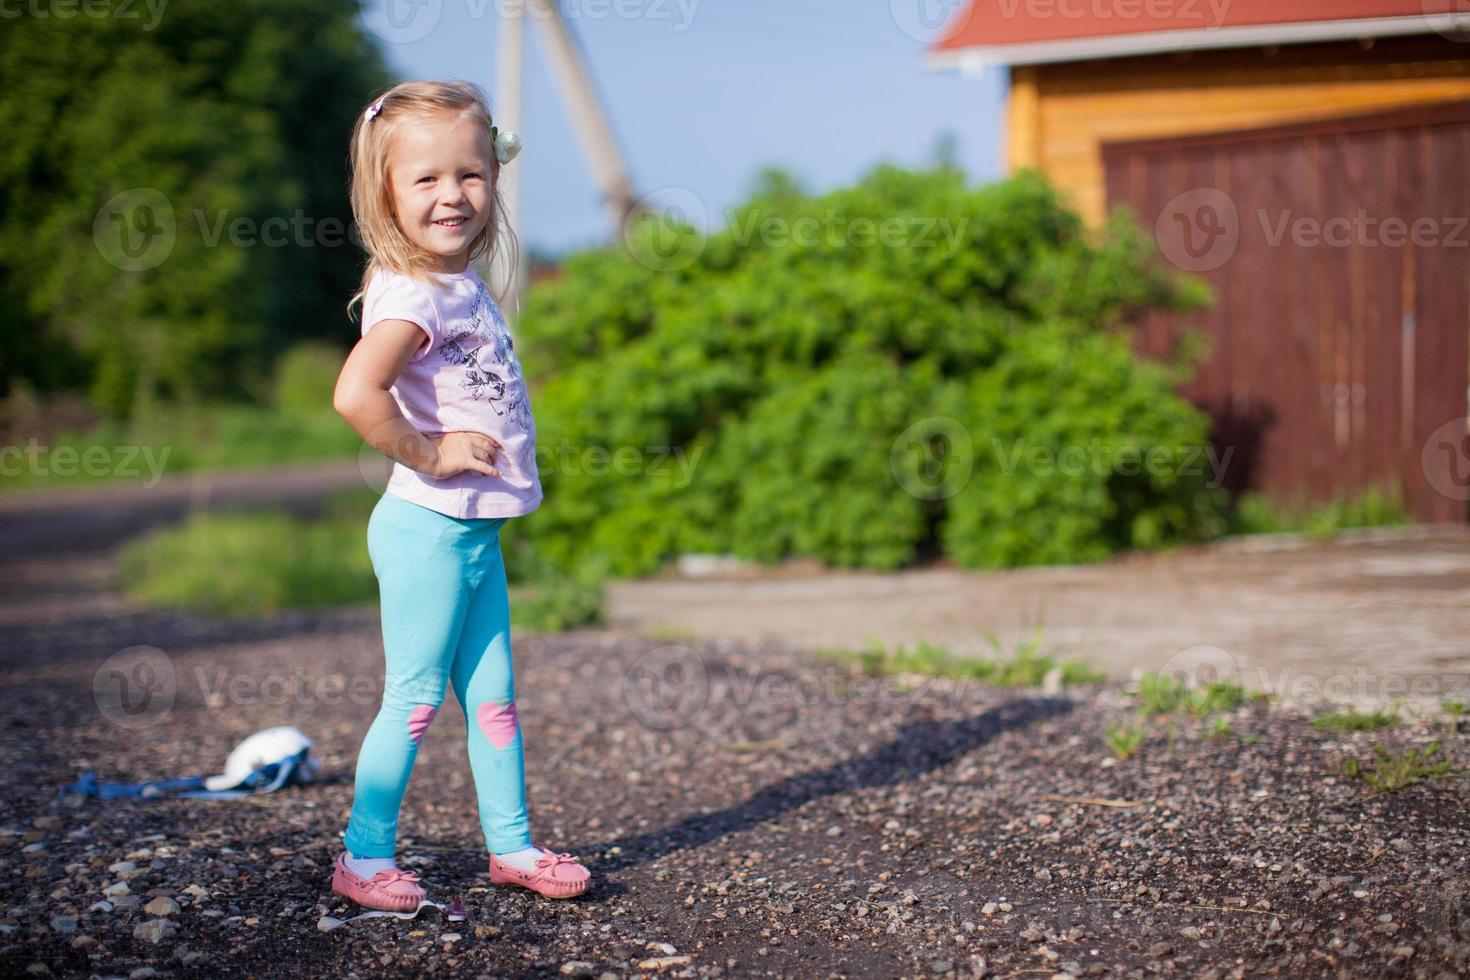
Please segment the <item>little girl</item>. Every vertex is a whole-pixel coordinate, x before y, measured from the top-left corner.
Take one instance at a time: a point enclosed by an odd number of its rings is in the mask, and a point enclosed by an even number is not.
[[[415,872],[397,869],[394,859],[398,814],[417,752],[451,684],[466,717],[468,746],[492,883],[522,886],[556,899],[584,893],[591,875],[575,858],[533,844],[526,806],[522,742],[515,701],[507,588],[498,532],[507,520],[533,511],[543,498],[534,456],[535,429],[527,392],[504,317],[471,263],[498,245],[503,207],[496,190],[499,168],[519,152],[519,139],[494,127],[484,95],[469,83],[406,82],[392,87],[358,117],[350,150],[352,206],[368,261],[358,298],[363,299],[362,338],[345,362],[333,406],[366,441],[396,461],[386,489],[367,523],[367,543],[379,584],[386,664],[383,701],[359,751],[352,811],[332,879],[332,890],[370,908],[408,912],[426,897]]]

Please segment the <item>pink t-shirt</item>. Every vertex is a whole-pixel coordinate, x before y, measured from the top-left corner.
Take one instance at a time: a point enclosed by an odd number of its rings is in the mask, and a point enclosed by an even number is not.
[[[428,337],[427,347],[419,347],[391,390],[405,418],[427,436],[453,431],[483,432],[501,443],[491,460],[501,477],[470,471],[438,481],[396,462],[386,488],[389,493],[456,518],[513,517],[531,513],[543,499],[535,457],[535,425],[525,384],[506,321],[483,281],[473,269],[457,274],[431,273],[435,287],[401,274],[380,271],[373,276],[365,292],[362,313],[362,335],[384,320],[399,319],[417,324]]]

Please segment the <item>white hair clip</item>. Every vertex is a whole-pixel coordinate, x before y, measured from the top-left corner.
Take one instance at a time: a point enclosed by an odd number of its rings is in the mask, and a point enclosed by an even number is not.
[[[518,155],[523,145],[521,138],[517,133],[509,131],[500,131],[497,126],[492,126],[491,132],[493,138],[495,155],[501,165],[508,164]]]
[[[383,110],[384,99],[380,98],[367,109],[365,113],[366,120],[370,122]]]

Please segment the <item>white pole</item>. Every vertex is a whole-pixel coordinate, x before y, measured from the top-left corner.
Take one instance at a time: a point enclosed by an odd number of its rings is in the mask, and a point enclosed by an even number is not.
[[[499,25],[499,55],[497,91],[491,98],[496,126],[503,131],[521,132],[525,30],[522,3],[505,4],[505,14]],[[523,250],[512,276],[508,256],[497,262],[491,270],[491,288],[501,299],[502,310],[509,319],[519,313],[520,300],[527,282],[529,261]],[[501,169],[498,180],[498,188],[505,205],[504,222],[519,235],[521,231],[521,199],[519,174],[525,163],[519,157],[514,163]]]
[[[555,0],[530,0],[547,56],[573,123],[573,128],[612,218],[616,235],[620,235],[625,219],[635,202],[630,179],[589,75]]]

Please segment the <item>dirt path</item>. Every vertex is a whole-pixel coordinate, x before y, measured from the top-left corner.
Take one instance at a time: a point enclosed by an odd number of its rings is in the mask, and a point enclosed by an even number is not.
[[[1119,677],[1178,663],[1181,650],[1224,664],[1245,684],[1309,706],[1327,702],[1386,705],[1399,697],[1421,706],[1436,706],[1451,696],[1470,702],[1470,528],[1443,526],[1347,533],[1330,544],[1290,536],[1244,539],[1164,555],[1127,557],[1099,565],[1028,569],[988,573],[930,570],[891,574],[826,572],[712,580],[662,579],[615,583],[610,591],[615,625],[663,636],[781,642],[807,649],[829,646],[862,648],[872,636],[890,645],[922,640],[947,646],[958,653],[994,655],[983,634],[992,630],[1010,649],[1043,622],[1045,644],[1066,655],[1083,657]]]
[[[364,477],[356,461],[329,464],[309,464],[266,470],[167,475],[154,487],[128,482],[0,493],[0,562],[76,553],[101,554],[153,524],[180,521],[190,510],[274,505],[305,513],[313,510],[328,493],[364,486]]]

